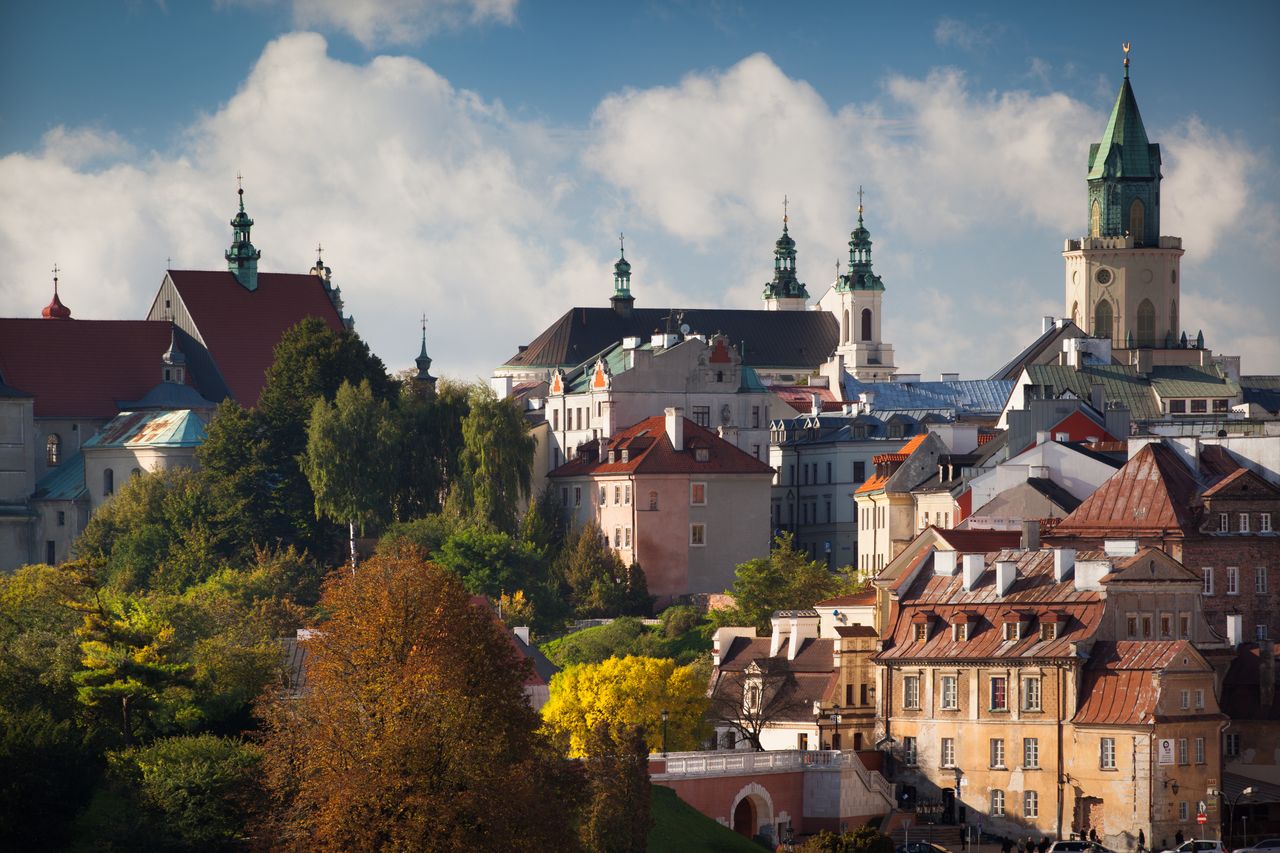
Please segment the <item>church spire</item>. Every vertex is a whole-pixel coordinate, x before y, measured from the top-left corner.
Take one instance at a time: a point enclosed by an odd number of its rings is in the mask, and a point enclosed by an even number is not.
[[[621,232],[619,236],[620,246],[620,256],[614,265],[614,292],[611,298],[611,304],[616,312],[625,316],[629,315],[634,303],[634,298],[631,294],[630,289],[631,266],[625,257],[625,247],[624,236]]]
[[[43,319],[57,319],[62,320],[71,318],[71,311],[60,300],[58,290],[58,274],[59,270],[56,263],[53,269],[54,294],[50,303],[42,310],[41,315]]]
[[[782,234],[775,243],[774,275],[772,280],[765,285],[762,297],[770,307],[781,304],[776,300],[800,300],[799,307],[803,308],[803,304],[809,297],[805,284],[798,280],[796,270],[796,244],[789,234],[789,199],[784,196],[783,206],[784,210]]]
[[[422,336],[420,352],[415,360],[417,371],[413,379],[414,385],[426,396],[434,393],[437,379],[428,372],[433,360],[427,354],[425,338],[427,319],[424,313],[421,319]]]
[[[872,242],[869,231],[864,224],[863,189],[860,185],[858,192],[859,199],[857,227],[851,232],[849,244],[849,258],[848,273],[838,279],[837,290],[883,290],[884,286],[879,276],[875,275],[872,269],[871,250]]]
[[[242,176],[237,175],[239,203],[239,210],[230,222],[233,229],[233,242],[225,254],[229,269],[236,277],[240,284],[248,290],[253,291],[257,290],[257,263],[261,256],[261,252],[255,249],[251,242],[250,235],[251,228],[254,222],[246,213],[243,198]]]

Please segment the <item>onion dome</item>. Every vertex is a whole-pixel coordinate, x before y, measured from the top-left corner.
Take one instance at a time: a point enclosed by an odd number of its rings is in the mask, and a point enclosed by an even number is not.
[[[41,316],[45,319],[55,319],[62,320],[71,318],[71,311],[60,300],[58,292],[58,285],[57,268],[55,265],[54,272],[54,293],[50,303],[42,309]]]

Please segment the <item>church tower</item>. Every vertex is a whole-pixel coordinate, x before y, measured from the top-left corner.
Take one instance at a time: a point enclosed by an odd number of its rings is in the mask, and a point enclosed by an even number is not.
[[[896,373],[892,346],[881,341],[882,301],[885,289],[881,277],[873,272],[871,253],[872,241],[863,219],[862,189],[859,187],[858,226],[851,232],[849,244],[849,262],[847,274],[837,276],[834,288],[823,298],[821,307],[834,313],[839,322],[839,343],[835,353],[843,362],[845,370],[856,379],[866,382],[887,381]]]
[[[796,254],[795,241],[789,236],[788,225],[787,202],[784,197],[783,233],[775,243],[775,270],[773,279],[765,285],[762,297],[765,302],[766,310],[805,310],[809,296],[805,285],[798,280],[796,272]]]
[[[635,301],[630,290],[631,265],[625,258],[625,246],[623,237],[620,233],[620,256],[614,267],[614,292],[610,301],[615,312],[624,317],[630,316]]]
[[[1182,332],[1179,323],[1181,238],[1160,235],[1160,145],[1149,143],[1129,78],[1129,45],[1125,43],[1124,78],[1101,142],[1090,146],[1087,177],[1088,228],[1086,237],[1066,241],[1063,254],[1065,261],[1065,314],[1092,336],[1110,339],[1113,349],[1175,348]]]
[[[225,254],[229,269],[243,287],[250,291],[256,291],[258,284],[257,278],[258,272],[257,264],[262,252],[255,249],[250,240],[250,233],[253,221],[246,213],[243,201],[243,186],[238,187],[239,202],[239,210],[230,223],[233,228],[233,243]]]

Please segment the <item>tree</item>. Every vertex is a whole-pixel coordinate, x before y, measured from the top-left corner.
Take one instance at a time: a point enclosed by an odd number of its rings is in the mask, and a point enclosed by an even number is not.
[[[623,658],[610,658],[598,664],[580,664],[567,667],[553,677],[550,687],[550,700],[541,710],[546,727],[558,744],[573,757],[590,754],[592,733],[597,723],[604,722],[616,740],[630,727],[643,727],[649,752],[657,752],[663,748],[662,711],[668,711],[667,746],[670,750],[692,749],[698,744],[698,730],[706,707],[705,682],[694,665],[678,666],[669,659],[630,656]]]
[[[504,591],[526,590],[541,582],[543,573],[539,552],[532,546],[506,534],[474,526],[468,526],[454,531],[443,543],[437,555],[438,562],[456,572],[471,592],[497,599]]]
[[[522,520],[520,534],[520,538],[539,550],[548,561],[554,561],[564,544],[567,533],[567,520],[551,484],[547,484],[544,488],[531,502]]]
[[[651,813],[651,789],[648,770],[648,751],[643,730],[634,726],[617,734],[602,722],[592,730],[590,756],[585,762],[590,798],[584,817],[581,834],[584,847],[596,853],[644,853],[648,846],[648,836],[653,824]]]
[[[646,615],[652,611],[652,601],[643,572],[637,564],[627,567],[610,547],[598,525],[593,521],[581,527],[566,547],[562,558],[564,579],[570,591],[570,599],[581,616]]]
[[[8,850],[60,849],[72,819],[87,800],[98,775],[97,760],[86,733],[69,720],[57,721],[46,709],[32,707],[18,711],[0,710],[0,848]]]
[[[395,484],[396,457],[399,441],[389,407],[385,402],[375,399],[369,382],[365,379],[357,387],[345,381],[340,387],[332,404],[323,399],[316,399],[307,429],[307,441],[302,467],[313,492],[315,515],[346,523],[350,526],[351,563],[355,565],[355,531],[358,526],[363,533],[367,525],[387,521]]]
[[[462,423],[463,448],[460,458],[460,476],[454,483],[459,504],[466,514],[503,532],[516,532],[519,504],[531,495],[533,456],[536,445],[521,411],[512,399],[499,399],[485,386],[477,386],[469,397],[470,410]]]
[[[809,560],[794,548],[793,534],[785,533],[775,539],[773,548],[768,558],[756,558],[737,566],[732,593],[736,603],[734,608],[715,611],[713,616],[718,626],[754,626],[762,630],[769,630],[771,614],[779,610],[811,608],[819,600],[856,591],[863,584],[847,572],[831,573],[823,563]]]
[[[774,658],[762,658],[751,663],[743,671],[721,672],[714,686],[708,716],[718,724],[730,726],[757,751],[762,751],[761,734],[773,721],[791,718],[810,709],[808,703],[798,695],[797,682],[786,661]]]
[[[335,573],[326,583],[321,606],[329,616],[308,644],[308,689],[299,697],[270,696],[262,702],[266,780],[277,807],[268,828],[281,845],[323,850],[378,849],[565,849],[572,847],[580,784],[570,766],[550,754],[537,732],[537,719],[522,693],[528,666],[491,612],[473,604],[459,577],[407,550],[372,558],[354,575]]]
[[[435,394],[425,398],[418,395],[409,383],[404,384],[395,412],[398,421],[401,440],[398,456],[398,480],[393,505],[395,518],[400,522],[438,512],[443,508],[450,486],[457,479],[459,461],[463,447],[462,424],[470,409],[468,400],[471,389],[467,385],[441,381]]]

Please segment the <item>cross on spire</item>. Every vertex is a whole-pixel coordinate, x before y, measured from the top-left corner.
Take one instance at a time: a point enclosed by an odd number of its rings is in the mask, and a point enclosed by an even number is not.
[[[237,182],[238,190],[242,192],[242,175],[238,170],[236,177]]]
[[[57,286],[58,278],[59,268],[55,262],[55,264],[52,271],[55,285],[55,291]]]
[[[424,312],[421,316],[421,325],[423,341],[425,342],[425,334],[427,323],[427,316]]]
[[[322,244],[318,242],[316,250],[317,252],[318,260],[322,259],[322,254],[323,250],[322,248]]]
[[[787,224],[789,220],[789,212],[788,214],[789,201],[788,197],[784,194],[784,200],[783,204],[784,208],[784,229]]]
[[[860,184],[858,191],[858,197],[859,199],[858,212],[860,216],[863,212],[863,197],[864,195],[863,188]]]

